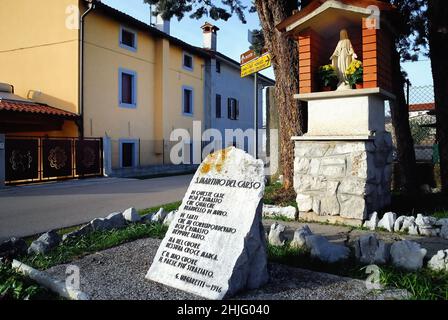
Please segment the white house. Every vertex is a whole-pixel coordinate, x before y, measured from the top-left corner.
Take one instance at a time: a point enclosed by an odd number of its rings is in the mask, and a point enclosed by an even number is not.
[[[255,97],[254,74],[241,79],[241,72],[240,63],[217,51],[217,31],[220,29],[210,23],[206,23],[202,26],[203,32],[203,47],[210,55],[210,59],[207,61],[205,69],[205,114],[204,118],[205,124],[205,129],[217,129],[221,134],[224,139],[222,147],[231,145],[235,145],[254,155],[254,134],[246,130],[255,128]],[[257,124],[260,130],[263,126],[263,89],[269,86],[275,86],[275,81],[260,74],[258,76],[258,117]],[[226,129],[241,130],[247,134],[243,142],[235,138],[226,138]],[[261,146],[262,140],[261,136],[258,145]]]

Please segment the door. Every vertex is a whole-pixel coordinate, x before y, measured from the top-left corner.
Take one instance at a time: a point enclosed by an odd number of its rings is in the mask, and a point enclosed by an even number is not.
[[[133,162],[134,154],[134,143],[122,143],[122,167],[133,167],[134,161]]]

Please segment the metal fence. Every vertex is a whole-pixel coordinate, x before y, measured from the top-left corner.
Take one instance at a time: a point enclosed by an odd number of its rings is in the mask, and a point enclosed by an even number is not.
[[[412,86],[409,82],[405,88],[406,97],[409,110],[409,122],[414,143],[414,147],[417,165],[416,168],[416,175],[419,186],[427,185],[434,189],[440,187],[440,173],[438,143],[436,129],[436,125],[434,90],[434,86]],[[396,163],[394,164],[392,189],[396,190],[401,190],[402,182],[399,163],[397,157],[395,157]],[[392,124],[388,122],[387,127],[393,134]],[[394,136],[394,143],[396,147],[396,140]]]
[[[407,101],[409,108],[409,121],[414,142],[416,157],[417,162],[428,162],[437,163],[439,162],[438,153],[438,148],[436,132],[436,119],[434,111],[435,105],[434,94],[434,90],[433,86],[411,86],[408,82],[406,91],[407,95]]]
[[[7,136],[5,143],[5,158],[6,184],[15,184],[39,182],[55,180],[97,176],[101,176],[103,172],[103,162],[102,153],[103,143],[101,138],[88,138],[84,139],[74,138],[55,138],[39,137]]]
[[[137,139],[111,139],[111,165],[112,169],[125,168],[123,159],[128,158],[127,164],[133,167],[144,167],[157,165],[190,164],[200,164],[208,154],[227,147],[233,145],[246,151],[253,155],[253,146],[246,140],[242,143],[225,143],[222,141],[216,141],[212,142],[208,141],[192,140],[179,141],[161,140]],[[266,146],[263,140],[259,140],[258,157],[266,162]],[[133,144],[130,148],[124,148],[122,144]],[[125,151],[131,155],[124,155]]]

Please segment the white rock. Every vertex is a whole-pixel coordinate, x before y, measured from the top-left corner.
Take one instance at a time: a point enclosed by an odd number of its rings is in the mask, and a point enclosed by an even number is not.
[[[440,230],[440,237],[442,237],[444,239],[448,240],[448,225],[443,225],[441,229]]]
[[[423,214],[418,214],[416,219],[415,222],[419,227],[427,228],[431,228],[432,227],[436,224],[437,220],[435,217],[425,216],[421,215]]]
[[[126,221],[133,223],[138,222],[142,219],[141,218],[136,209],[132,207],[124,211],[123,214],[122,214]]]
[[[162,208],[161,207],[158,211],[158,212],[151,216],[151,221],[155,223],[162,223],[167,215],[169,213]]]
[[[441,250],[437,252],[437,254],[432,257],[428,263],[428,267],[432,270],[437,271],[444,271],[448,272],[448,249],[446,250]]]
[[[407,217],[405,216],[401,216],[397,218],[394,224],[394,232],[400,232]]]
[[[421,227],[419,225],[419,234],[423,236],[431,237],[435,237],[439,236],[440,230],[440,228],[430,228],[432,227],[427,228]]]
[[[91,226],[93,231],[105,231],[113,229],[109,220],[105,218],[95,218],[97,219],[93,219],[90,223]]]
[[[31,253],[40,254],[45,254],[49,252],[49,251],[57,246],[58,246],[62,239],[57,232],[56,232],[52,230],[42,235],[37,239],[31,243],[30,247],[28,249],[28,254],[33,254]]]
[[[62,240],[63,241],[64,241],[81,237],[86,235],[94,231],[91,223],[88,224],[83,226],[77,230],[71,232],[63,235]]]
[[[416,222],[412,222],[409,226],[408,229],[408,233],[409,235],[413,235],[418,236],[419,234],[419,227],[414,223]]]
[[[125,227],[126,225],[126,221],[122,213],[118,212],[114,213],[112,213],[107,216],[106,218],[109,222],[110,223],[110,227],[114,229],[120,229]]]
[[[367,228],[372,231],[376,230],[379,221],[378,214],[377,212],[374,212],[370,215],[369,220],[368,220],[364,222],[363,227]]]
[[[231,147],[208,155],[196,172],[187,190],[175,219],[170,225],[166,234],[158,249],[150,268],[145,278],[209,299],[219,299],[228,298],[243,290],[254,290],[266,284],[269,278],[267,267],[267,244],[262,223],[262,200],[265,186],[264,163],[241,150]],[[196,201],[190,199],[203,198],[202,202],[214,204],[213,209],[204,211],[202,206],[198,206]],[[183,251],[177,251],[172,247],[173,241],[182,243]]]
[[[378,228],[383,228],[389,231],[389,232],[393,232],[396,219],[396,214],[392,212],[386,212],[383,217],[378,223]]]
[[[177,210],[173,210],[175,211],[172,211],[168,213],[163,221],[163,224],[169,226],[171,224],[174,219],[177,212]]]
[[[439,226],[448,225],[448,218],[445,218],[437,220],[436,225]]]
[[[368,234],[360,237],[355,243],[355,255],[358,260],[363,264],[369,265],[374,264],[386,264],[390,257],[390,245],[381,240],[378,240],[374,234]]]
[[[311,256],[320,260],[324,262],[331,263],[341,262],[342,261],[348,259],[350,252],[349,248],[343,246],[330,243],[325,237],[318,235],[311,235],[306,238],[306,247],[310,250]]]
[[[423,236],[427,236],[432,237],[438,236],[440,229],[436,228],[437,219],[435,217],[425,216],[421,215],[423,214],[418,214],[416,219],[415,222],[417,225],[419,229],[419,234]]]
[[[304,225],[303,227],[296,230],[294,234],[294,237],[290,245],[293,247],[300,248],[306,245],[306,237],[307,237],[313,234],[308,225]]]
[[[402,225],[399,231],[402,232],[408,232],[410,227],[414,226],[415,224],[415,217],[411,216],[407,216],[409,217],[405,217]],[[418,233],[418,230],[417,231]]]
[[[263,216],[267,218],[274,218],[283,217],[288,219],[295,220],[297,215],[297,211],[295,207],[290,206],[286,207],[282,207],[273,205],[263,205]]]
[[[268,237],[268,241],[270,245],[277,246],[283,246],[285,243],[286,239],[284,235],[284,234],[286,227],[276,222],[275,223],[271,225],[270,230]]]
[[[405,269],[411,271],[415,271],[421,269],[423,265],[423,260],[428,250],[421,248],[419,244],[415,242],[407,240],[403,241],[395,242],[391,248],[391,256],[393,265],[399,268]]]

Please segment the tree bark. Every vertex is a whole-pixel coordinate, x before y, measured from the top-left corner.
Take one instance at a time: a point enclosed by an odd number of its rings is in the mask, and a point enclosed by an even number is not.
[[[400,54],[397,49],[393,49],[392,65],[393,67],[392,74],[394,95],[396,96],[396,101],[390,101],[392,122],[397,143],[397,151],[400,170],[401,184],[405,192],[412,195],[417,192],[416,161],[413,138],[411,132],[409,121],[409,110],[404,92],[405,80],[401,70],[400,60],[401,60]],[[393,47],[396,48],[395,42]]]
[[[435,108],[437,123],[437,132],[439,147],[442,191],[448,193],[448,61],[447,57],[448,49],[448,8],[446,0],[429,0],[428,5],[429,29],[429,47],[434,85],[435,101]]]
[[[288,38],[276,29],[276,25],[291,15],[297,6],[295,1],[281,0],[256,0],[255,4],[264,35],[266,47],[271,54],[276,82],[275,90],[276,102],[278,106],[280,131],[279,129],[280,158],[284,182],[284,189],[291,189],[293,186],[294,143],[291,139],[291,137],[304,134],[306,129],[307,115],[306,106],[293,98],[294,94],[298,93],[299,83],[298,51],[296,42]]]

